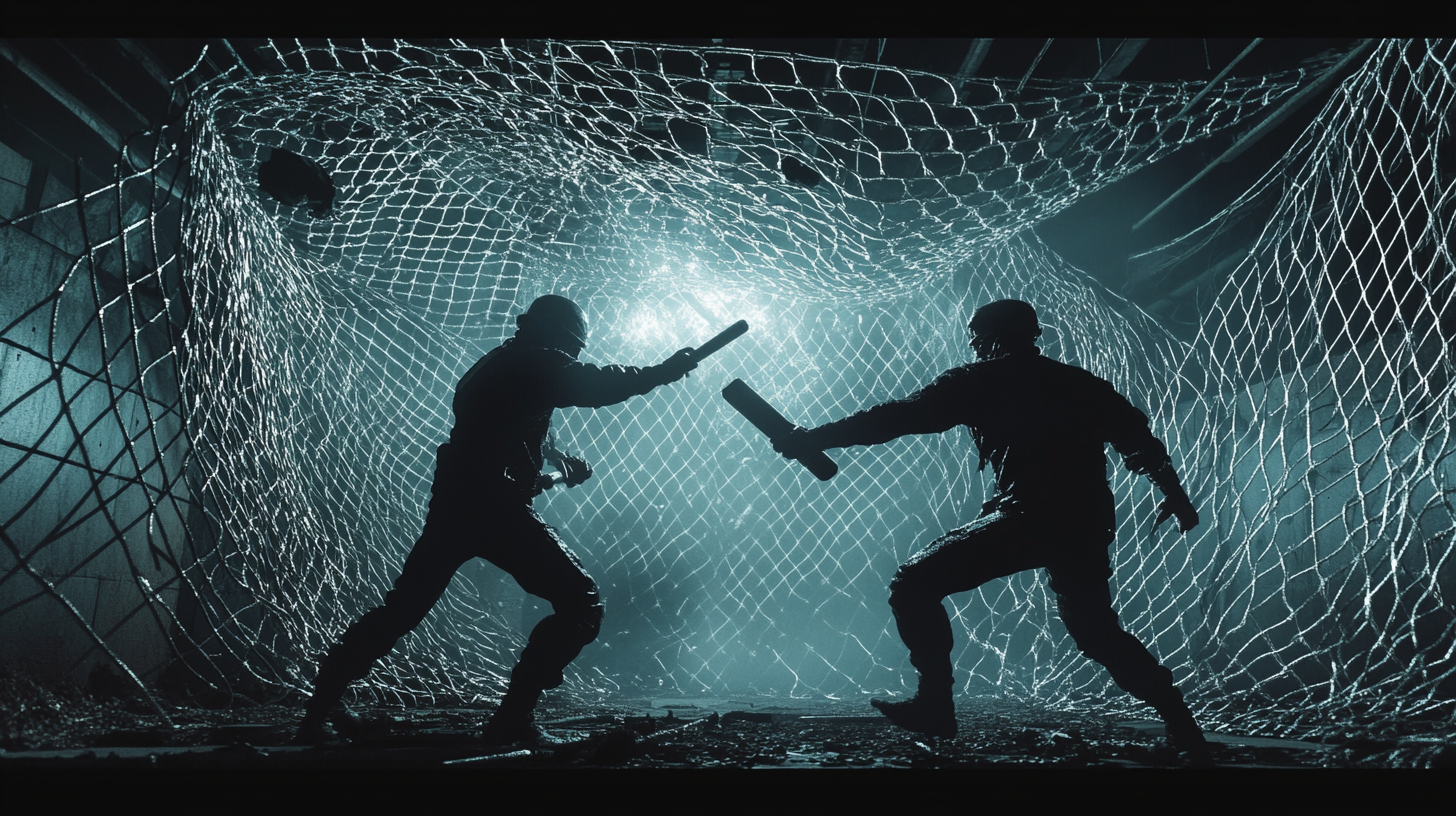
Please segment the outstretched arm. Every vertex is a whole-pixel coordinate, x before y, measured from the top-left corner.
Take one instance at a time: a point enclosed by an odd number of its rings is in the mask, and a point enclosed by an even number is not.
[[[580,407],[599,408],[623,402],[633,396],[643,395],[660,386],[675,382],[687,376],[697,365],[692,349],[682,349],[660,364],[643,368],[617,365],[599,367],[591,364],[572,361],[558,369],[547,372],[546,391],[551,404],[556,407]]]
[[[959,423],[955,409],[957,384],[952,372],[948,372],[926,387],[906,398],[881,404],[813,429],[797,428],[787,435],[773,441],[775,450],[790,458],[800,458],[811,453],[834,448],[883,444],[904,435],[942,433]]]
[[[1145,476],[1164,495],[1154,525],[1154,531],[1170,518],[1177,517],[1180,531],[1185,533],[1200,524],[1199,515],[1182,485],[1164,443],[1153,435],[1146,415],[1128,404],[1129,415],[1120,432],[1112,441],[1113,446],[1123,457],[1127,469]]]

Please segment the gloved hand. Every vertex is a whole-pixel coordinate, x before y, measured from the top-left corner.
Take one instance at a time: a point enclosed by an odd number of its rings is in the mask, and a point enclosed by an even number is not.
[[[813,437],[812,431],[796,425],[789,433],[772,440],[773,449],[789,459],[800,459],[811,454],[820,452],[824,449],[816,443]]]
[[[560,454],[550,457],[550,461],[558,467],[559,472],[547,473],[540,474],[537,485],[540,491],[549,490],[557,484],[563,484],[569,488],[581,484],[593,475],[591,468],[585,460],[568,454]]]
[[[571,488],[584,482],[594,474],[586,461],[578,457],[570,455],[564,455],[556,462],[561,469],[565,486]]]
[[[659,385],[665,385],[679,380],[687,376],[689,372],[698,367],[693,348],[684,348],[677,352],[665,361],[653,368],[658,376]]]
[[[1168,518],[1176,516],[1180,531],[1185,533],[1197,526],[1200,522],[1199,516],[1188,497],[1181,493],[1165,498],[1160,504],[1158,513],[1153,528],[1155,532]]]

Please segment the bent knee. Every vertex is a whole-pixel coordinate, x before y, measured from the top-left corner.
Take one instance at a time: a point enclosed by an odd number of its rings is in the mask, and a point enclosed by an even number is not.
[[[604,606],[598,601],[588,607],[581,624],[583,635],[588,643],[594,641],[600,632],[604,618]]]
[[[558,608],[556,614],[563,618],[564,628],[572,632],[576,641],[583,645],[593,642],[599,635],[604,618],[604,608],[597,593],[591,592],[579,602]]]
[[[396,603],[376,607],[362,616],[340,636],[340,643],[352,649],[362,648],[368,651],[389,650],[402,637],[414,629],[423,619],[429,610],[429,606],[419,607]]]
[[[945,596],[936,592],[925,578],[923,570],[916,570],[907,565],[898,570],[889,585],[889,604],[894,610],[928,602],[938,603]]]
[[[1109,660],[1116,661],[1126,654],[1135,653],[1143,648],[1141,642],[1118,625],[1115,616],[1109,616],[1110,620],[1105,618],[1097,621],[1063,621],[1078,650],[1087,657],[1105,665]]]

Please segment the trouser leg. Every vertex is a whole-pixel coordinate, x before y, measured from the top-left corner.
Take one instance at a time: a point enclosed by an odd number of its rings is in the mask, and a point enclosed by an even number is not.
[[[1037,542],[1029,540],[1020,520],[1001,513],[993,513],[946,534],[912,557],[900,567],[890,585],[890,603],[899,633],[910,653],[910,660],[921,676],[921,689],[949,692],[952,682],[951,652],[953,645],[952,628],[942,600],[950,594],[972,590],[992,580],[1039,566]]]
[[[349,684],[366,676],[377,660],[390,652],[401,637],[417,627],[444,592],[459,567],[472,556],[461,547],[455,535],[447,535],[428,520],[426,530],[406,560],[400,575],[380,606],[369,611],[348,628],[321,662],[315,682],[315,691],[308,705],[308,714],[321,715],[337,704]]]
[[[1108,579],[1112,573],[1104,550],[1088,549],[1073,563],[1063,563],[1049,568],[1051,587],[1057,596],[1059,614],[1078,647],[1087,657],[1106,667],[1116,684],[1128,693],[1152,706],[1166,723],[1169,742],[1180,751],[1187,751],[1196,763],[1211,762],[1206,741],[1180,691],[1173,682],[1172,673],[1157,660],[1142,642],[1121,627],[1112,604]]]
[[[1057,597],[1059,615],[1080,651],[1086,656],[1104,666],[1120,688],[1160,710],[1167,706],[1182,706],[1182,696],[1172,681],[1172,673],[1157,660],[1141,641],[1121,627],[1113,607],[1108,580],[1111,573],[1105,551],[1088,548],[1084,554],[1086,563],[1049,567],[1050,585]]]
[[[531,512],[520,524],[509,544],[484,555],[487,559],[513,576],[524,590],[550,602],[554,611],[535,625],[514,671],[502,711],[528,715],[542,691],[562,685],[564,670],[599,633],[603,617],[603,609],[595,582],[584,572],[579,561],[552,529]]]
[[[459,477],[449,462],[449,445],[441,445],[437,452],[436,472],[424,528],[383,604],[366,613],[343,633],[321,662],[314,684],[314,692],[306,708],[305,725],[320,723],[324,713],[336,706],[350,683],[367,675],[376,661],[392,650],[398,639],[416,627],[442,595],[460,566],[474,554],[469,551],[470,532],[479,525],[471,525],[468,513],[473,498],[467,480]]]

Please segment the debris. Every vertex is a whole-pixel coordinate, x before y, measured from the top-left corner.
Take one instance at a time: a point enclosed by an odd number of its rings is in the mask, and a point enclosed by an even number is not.
[[[306,202],[312,205],[311,214],[316,218],[325,218],[331,214],[336,192],[331,175],[317,162],[282,148],[274,148],[268,158],[261,163],[258,170],[259,187],[285,206],[301,206]]]
[[[532,756],[532,751],[523,749],[503,753],[459,759],[447,760],[443,764],[447,766],[470,765],[483,765],[508,760],[526,758]]]
[[[359,714],[379,726],[360,739],[311,748],[287,745],[299,717],[298,705],[251,705],[226,709],[181,708],[171,712],[175,729],[126,709],[123,700],[98,700],[77,687],[60,694],[0,673],[7,742],[0,754],[0,774],[24,768],[412,768],[469,767],[590,768],[780,768],[1173,767],[1178,761],[1165,746],[1160,729],[1135,727],[1127,719],[1094,711],[1059,711],[1023,702],[981,698],[958,700],[958,737],[933,741],[887,725],[861,701],[792,701],[688,719],[637,715],[647,707],[641,701],[614,703],[555,702],[541,712],[543,724],[569,725],[579,738],[563,743],[491,753],[479,740],[479,725],[493,707],[361,707]],[[1453,761],[1449,742],[1441,736],[1407,735],[1385,739],[1353,737],[1331,744],[1215,733],[1210,741],[1217,763],[1229,767],[1446,767]],[[707,700],[695,706],[699,712],[751,705]]]
[[[780,164],[780,169],[786,179],[791,182],[807,188],[813,188],[822,180],[822,176],[814,169],[803,162],[790,155],[783,155]]]

